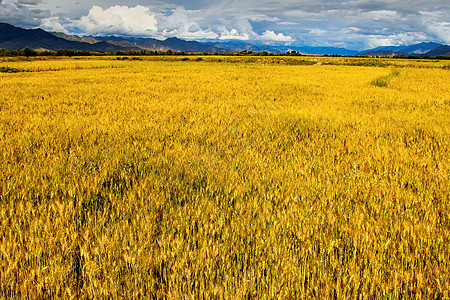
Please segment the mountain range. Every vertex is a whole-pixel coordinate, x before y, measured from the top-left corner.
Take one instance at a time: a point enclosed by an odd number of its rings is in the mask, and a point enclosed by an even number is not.
[[[151,38],[129,38],[112,36],[104,37],[80,37],[73,35],[68,35],[63,33],[47,32],[41,29],[25,29],[13,26],[6,23],[0,23],[0,48],[8,50],[16,50],[28,47],[35,50],[51,50],[55,51],[61,49],[80,50],[84,50],[96,52],[109,52],[133,50],[141,51],[148,50],[165,51],[169,49],[174,51],[197,52],[240,52],[244,50],[258,52],[264,51],[275,52],[280,52],[276,48],[265,46],[259,46],[248,44],[231,45],[216,43],[202,43],[195,41],[187,41],[176,38],[169,38],[163,41]]]
[[[61,49],[84,50],[98,52],[105,51],[103,52],[108,52],[120,50],[132,50],[127,48],[113,45],[106,42],[89,43],[76,41],[67,40],[56,36],[41,29],[24,29],[5,23],[0,23],[0,48],[8,50],[13,50],[22,49],[28,46],[30,48],[36,50],[56,50]]]
[[[422,43],[406,46],[387,46],[379,47],[365,51],[358,55],[377,56],[382,56],[405,55],[427,55],[432,56],[443,55],[447,56],[450,55],[449,50],[449,46],[436,43],[432,42],[422,42]]]
[[[13,50],[22,49],[26,47],[36,50],[57,50],[62,49],[79,50],[83,50],[95,52],[106,52],[125,51],[133,49],[139,51],[165,51],[169,49],[174,51],[197,52],[235,52],[248,51],[259,52],[266,51],[276,53],[281,53],[289,51],[295,51],[302,54],[325,54],[379,56],[406,55],[410,54],[436,56],[439,55],[450,55],[450,47],[446,45],[431,42],[405,46],[394,46],[378,47],[373,49],[369,49],[362,52],[343,48],[329,47],[312,47],[308,46],[298,47],[274,46],[260,46],[243,43],[202,43],[195,41],[188,41],[176,38],[169,38],[165,40],[160,40],[152,38],[135,38],[111,36],[102,37],[96,36],[79,37],[75,35],[69,35],[62,33],[52,32],[48,32],[41,29],[24,29],[5,23],[0,23],[0,48],[8,50]]]

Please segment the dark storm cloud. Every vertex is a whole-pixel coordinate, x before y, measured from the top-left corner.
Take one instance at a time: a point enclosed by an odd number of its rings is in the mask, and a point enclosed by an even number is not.
[[[38,8],[33,6],[32,8],[21,4],[17,2],[8,0],[0,1],[0,22],[4,22],[12,24],[17,26],[30,27],[36,26],[40,25],[42,20],[51,16],[51,11]]]

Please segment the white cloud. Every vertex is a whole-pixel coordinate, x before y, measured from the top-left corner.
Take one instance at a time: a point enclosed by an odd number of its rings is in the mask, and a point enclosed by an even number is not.
[[[92,7],[87,15],[83,16],[78,20],[73,20],[62,26],[62,20],[57,17],[47,18],[41,22],[42,28],[52,30],[67,32],[67,28],[73,31],[81,31],[80,34],[97,35],[106,35],[111,34],[129,36],[151,37],[156,38],[163,39],[171,37],[176,37],[189,40],[197,40],[208,39],[213,40],[220,37],[217,33],[208,28],[202,29],[198,23],[194,21],[196,12],[186,10],[182,7],[178,7],[172,10],[171,14],[165,15],[160,12],[153,12],[147,7],[141,6],[131,7],[117,5],[106,9],[96,6]]]
[[[47,31],[58,32],[62,32],[67,34],[69,33],[65,27],[60,23],[61,21],[59,17],[53,17],[55,16],[43,19],[39,27]]]
[[[209,28],[203,29],[201,27],[198,23],[194,21],[197,12],[193,11],[186,10],[182,7],[178,7],[173,10],[171,15],[167,16],[160,14],[156,14],[156,18],[158,22],[157,32],[155,33],[155,37],[165,38],[168,37],[176,37],[190,40],[197,39],[216,39],[220,36]]]
[[[366,12],[361,14],[361,16],[377,21],[384,20],[390,21],[392,20],[396,20],[400,19],[400,18],[399,14],[395,11],[383,10],[373,10],[375,11]]]
[[[281,20],[277,17],[268,17],[270,16],[259,14],[261,15],[256,14],[255,15],[249,16],[247,18],[253,21],[260,22],[266,21],[269,22],[277,22]]]
[[[73,22],[78,28],[89,34],[118,34],[141,35],[149,35],[154,33],[157,29],[157,22],[154,15],[149,8],[139,5],[135,7],[121,6],[116,5],[105,10],[98,6],[93,6],[90,10],[88,15],[81,17],[79,21]]]
[[[394,42],[392,38],[380,36],[372,36],[374,37],[369,37],[367,38],[368,48],[374,48],[382,46],[396,46],[396,43]]]
[[[429,40],[429,38],[426,34],[420,33],[397,33],[399,34],[381,35],[369,35],[363,36],[366,40],[367,45],[365,46],[368,48],[373,48],[381,46],[399,46],[408,45]]]
[[[360,30],[362,29],[355,27],[347,27],[349,28],[344,28],[343,31],[349,33],[353,33],[362,31]]]
[[[224,40],[250,40],[250,35],[247,33],[240,33],[235,29],[231,29],[230,31],[226,29],[224,29],[219,38],[219,39]]]
[[[429,33],[448,44],[450,44],[450,22],[439,22],[433,21],[425,25],[426,28]]]
[[[315,28],[311,28],[313,29],[309,29],[309,34],[316,35],[321,35],[328,34],[328,31],[326,30]]]
[[[279,22],[276,24],[281,25],[299,25],[299,23],[297,22],[283,21],[284,22]]]
[[[261,35],[261,39],[264,40],[268,41],[287,42],[293,42],[294,40],[291,36],[287,36],[282,33],[278,33],[277,35],[274,31],[267,30]]]

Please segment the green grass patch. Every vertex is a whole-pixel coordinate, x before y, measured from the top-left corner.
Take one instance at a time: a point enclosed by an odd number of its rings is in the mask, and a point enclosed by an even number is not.
[[[22,70],[14,68],[4,67],[0,67],[0,73],[13,73],[28,72],[32,72],[28,70]]]
[[[379,77],[371,82],[371,86],[372,85],[380,87],[388,87],[389,83],[392,79],[400,74],[401,73],[397,70],[395,70],[388,74],[389,75]]]

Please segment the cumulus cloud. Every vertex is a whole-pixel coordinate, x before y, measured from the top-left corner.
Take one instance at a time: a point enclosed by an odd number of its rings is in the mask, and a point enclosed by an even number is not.
[[[448,44],[450,44],[450,23],[446,14],[443,12],[434,13],[430,12],[421,12],[421,22],[426,31],[432,36],[436,37],[438,39],[443,41]]]
[[[248,30],[241,32],[234,28],[230,30],[222,26],[222,30],[219,39],[222,40],[232,40],[247,41],[251,40],[253,41],[276,42],[281,42],[283,43],[292,42],[295,40],[290,36],[285,35],[282,33],[278,33],[278,34],[271,30],[267,30],[260,35],[256,33],[252,30]]]
[[[195,21],[197,12],[187,10],[182,7],[177,7],[170,12],[172,13],[167,16],[160,13],[155,16],[158,21],[158,26],[156,34],[156,37],[162,37],[160,38],[171,37],[176,37],[186,39],[218,39],[218,34],[213,31],[209,28],[203,28]]]
[[[88,15],[81,17],[79,21],[75,21],[74,24],[80,29],[89,34],[120,34],[143,35],[148,35],[154,33],[157,29],[157,22],[154,15],[149,8],[140,5],[131,8],[127,6],[117,6],[119,5],[104,9],[98,6],[93,6],[90,10]]]
[[[287,36],[282,33],[280,33],[276,34],[275,32],[270,30],[267,30],[261,35],[261,39],[264,40],[268,41],[287,42],[291,42],[295,40],[290,36]]]
[[[111,34],[116,35],[131,36],[150,37],[163,39],[170,37],[176,37],[191,40],[212,39],[216,39],[220,36],[209,28],[202,28],[195,20],[195,16],[196,12],[186,10],[182,7],[178,7],[169,11],[167,14],[157,11],[153,11],[148,7],[141,6],[131,7],[118,5],[105,9],[95,5],[90,9],[88,14],[79,18],[79,20],[73,20],[63,25],[62,20],[54,17],[46,19],[42,21],[42,26],[46,28],[58,28],[62,31],[69,29],[90,35],[106,35]]]
[[[368,32],[364,29],[352,27],[334,31],[332,38],[329,33],[319,35],[315,37],[316,45],[335,46],[344,47],[361,50],[374,48],[382,46],[398,46],[409,45],[417,43],[430,41],[430,37],[427,34],[418,32],[404,32],[394,33],[389,31],[383,32],[379,34],[375,34]]]
[[[68,30],[62,25],[61,26],[61,21],[59,17],[57,17],[53,16],[53,17],[46,18],[41,21],[40,28],[48,31],[57,32],[62,32],[68,34],[69,34]]]
[[[439,39],[443,41],[448,44],[450,44],[450,22],[432,22],[428,24],[427,23],[426,27],[429,32],[434,35]]]
[[[165,13],[157,11],[151,11],[149,7],[140,6],[132,7],[116,5],[112,7],[104,9],[98,6],[94,6],[90,9],[88,14],[66,24],[58,17],[49,17],[42,20],[41,27],[48,30],[66,32],[72,29],[91,35],[101,35],[116,34],[129,36],[153,37],[162,39],[170,37],[176,37],[189,40],[218,40],[260,41],[275,43],[287,43],[295,40],[290,36],[270,30],[266,30],[262,34],[258,34],[254,31],[249,19],[245,18],[237,18],[229,19],[221,18],[213,22],[202,15],[202,11],[196,10],[187,10],[183,7],[177,7]],[[274,22],[279,20],[274,17]]]
[[[235,29],[234,28],[230,30],[226,29],[224,29],[221,34],[219,39],[224,40],[237,40],[246,41],[250,39],[250,35],[247,33],[240,33]]]

